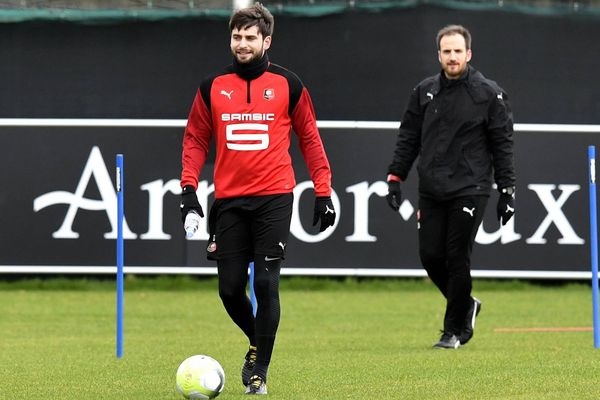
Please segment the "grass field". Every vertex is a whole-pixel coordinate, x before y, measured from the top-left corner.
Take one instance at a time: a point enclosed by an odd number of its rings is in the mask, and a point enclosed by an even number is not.
[[[269,398],[282,399],[600,399],[600,349],[594,349],[592,331],[499,331],[508,328],[591,328],[591,291],[589,285],[577,284],[543,286],[518,282],[475,281],[474,294],[484,302],[474,338],[469,344],[457,350],[433,350],[430,345],[439,337],[444,302],[431,283],[421,280],[371,280],[367,281],[284,278],[282,282],[282,318],[269,375]],[[229,320],[218,298],[215,279],[200,280],[184,277],[164,277],[159,279],[128,277],[125,284],[125,343],[123,360],[115,357],[115,301],[114,281],[61,280],[0,282],[0,399],[179,399],[175,386],[175,371],[182,360],[193,354],[208,354],[221,362],[228,378],[220,400],[245,398],[239,375],[242,359],[247,347],[246,339]]]

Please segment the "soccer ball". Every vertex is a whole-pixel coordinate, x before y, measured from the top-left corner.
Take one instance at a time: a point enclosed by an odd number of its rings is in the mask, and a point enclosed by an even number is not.
[[[176,384],[178,391],[182,394],[185,399],[197,400],[202,399],[212,399],[218,396],[224,388],[225,378],[224,371],[219,362],[208,356],[204,355],[194,355],[184,360],[180,365],[177,371],[176,378]]]

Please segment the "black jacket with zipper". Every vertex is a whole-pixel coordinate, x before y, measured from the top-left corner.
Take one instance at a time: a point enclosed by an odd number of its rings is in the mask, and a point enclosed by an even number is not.
[[[492,172],[499,189],[515,185],[513,153],[513,119],[506,93],[493,81],[486,78],[479,72],[469,65],[463,76],[455,80],[446,79],[443,72],[425,79],[414,88],[401,123],[393,159],[387,172],[397,176],[404,182],[414,162],[418,155],[419,195],[441,201],[468,195],[489,195],[492,185]]]

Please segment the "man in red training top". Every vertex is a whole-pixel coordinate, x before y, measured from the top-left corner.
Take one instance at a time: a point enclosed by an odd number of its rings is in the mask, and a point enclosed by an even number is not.
[[[217,260],[219,293],[228,314],[250,340],[242,370],[242,380],[248,394],[266,394],[267,374],[280,317],[279,286],[280,267],[285,255],[291,219],[295,180],[289,152],[291,128],[295,131],[313,183],[316,196],[313,225],[320,221],[320,232],[334,224],[336,215],[331,199],[331,169],[316,124],[314,109],[307,89],[293,72],[270,62],[267,53],[272,41],[274,18],[262,4],[256,2],[254,6],[236,11],[230,20],[232,64],[202,81],[192,106],[183,140],[181,187],[182,191],[181,212],[184,219],[190,210],[204,216],[195,192],[199,176],[206,160],[211,138],[215,139],[216,155],[214,170],[215,200],[209,216],[210,241],[207,249],[209,258]],[[254,288],[257,300],[257,313],[254,317],[251,303],[246,294],[247,270],[249,262],[254,262],[255,272]]]

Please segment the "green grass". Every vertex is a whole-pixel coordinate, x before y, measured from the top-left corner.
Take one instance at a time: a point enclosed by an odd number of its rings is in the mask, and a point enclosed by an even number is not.
[[[474,293],[484,301],[473,341],[456,351],[434,350],[430,346],[439,336],[445,303],[432,284],[422,280],[339,280],[287,278],[281,283],[282,318],[269,375],[269,398],[286,400],[309,399],[600,399],[600,350],[593,349],[592,332],[526,332],[498,333],[496,328],[519,327],[591,327],[591,291],[589,285],[577,284],[543,286],[517,282],[476,281]],[[215,280],[184,277],[165,277],[157,279],[129,277],[126,281],[124,359],[115,357],[115,303],[114,282],[77,279],[26,280],[0,283],[0,399],[179,399],[174,383],[177,365],[192,354],[208,354],[221,362],[228,378],[220,399],[245,399],[239,376],[242,359],[247,347],[246,340],[228,318],[218,298]]]

